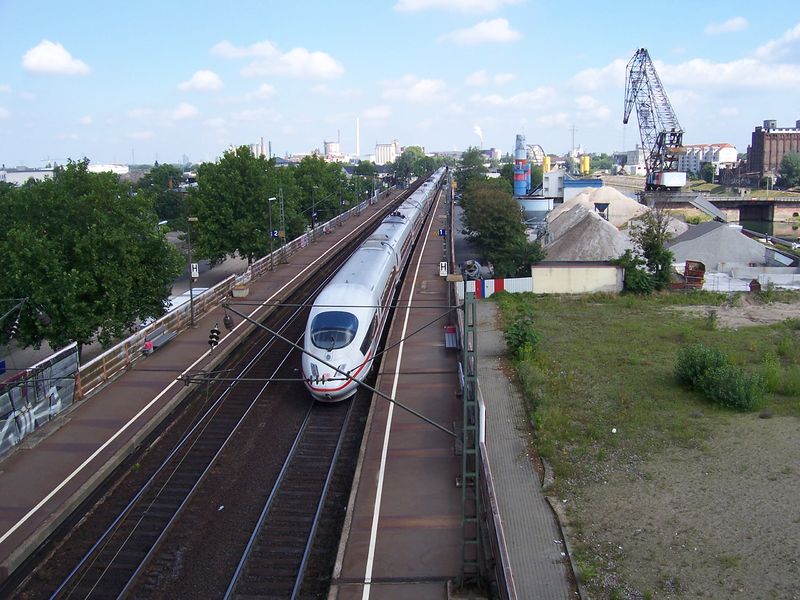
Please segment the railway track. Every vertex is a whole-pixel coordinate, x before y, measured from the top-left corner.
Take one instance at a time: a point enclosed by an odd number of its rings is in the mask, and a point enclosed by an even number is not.
[[[258,331],[237,350],[218,373],[199,374],[203,384],[161,430],[154,433],[149,446],[118,469],[120,475],[93,499],[100,502],[69,522],[76,527],[41,552],[48,557],[12,593],[16,598],[221,597],[238,597],[252,588],[283,590],[275,597],[289,597],[302,591],[304,597],[321,597],[325,592],[352,475],[351,465],[357,455],[369,401],[368,394],[360,394],[341,406],[315,406],[298,378],[296,351],[270,334]],[[283,306],[274,309],[266,324],[290,339],[300,341],[308,308],[301,305],[339,264],[331,264]],[[290,591],[288,571],[267,576],[260,566],[267,549],[277,549],[297,563]],[[307,533],[285,537],[280,548],[270,536],[273,529],[295,530],[297,514],[281,517],[279,510],[313,506],[312,517],[303,516]],[[310,409],[302,440],[297,442],[281,478],[281,462]],[[347,427],[334,433],[325,423],[347,407]],[[288,546],[288,537],[302,541],[302,552]],[[261,520],[268,528],[266,537],[251,526]],[[274,494],[269,491],[279,478],[285,483]],[[302,487],[289,492],[285,486],[298,481]],[[304,584],[301,572],[309,573]]]

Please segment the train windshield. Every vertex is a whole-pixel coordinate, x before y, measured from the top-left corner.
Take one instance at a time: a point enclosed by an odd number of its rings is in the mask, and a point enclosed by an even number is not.
[[[340,311],[326,311],[315,316],[311,324],[310,333],[312,343],[317,347],[328,351],[344,347],[351,343],[355,336],[358,328],[358,319],[351,313]]]

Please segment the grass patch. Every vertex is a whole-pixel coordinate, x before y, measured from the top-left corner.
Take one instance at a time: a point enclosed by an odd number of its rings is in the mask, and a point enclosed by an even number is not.
[[[677,305],[723,306],[732,299],[722,294],[694,291],[689,293],[656,295],[652,297],[596,295],[583,296],[535,296],[531,294],[500,294],[497,299],[506,323],[522,315],[538,335],[536,355],[515,362],[536,434],[538,451],[550,461],[558,478],[571,478],[574,484],[619,464],[626,464],[669,446],[701,448],[713,424],[731,414],[729,410],[708,403],[699,392],[683,387],[673,373],[679,349],[694,343],[723,349],[733,372],[749,373],[767,381],[767,388],[757,405],[775,413],[800,416],[800,363],[800,324],[795,320],[773,325],[727,330],[710,324],[707,310],[694,317],[672,308]]]

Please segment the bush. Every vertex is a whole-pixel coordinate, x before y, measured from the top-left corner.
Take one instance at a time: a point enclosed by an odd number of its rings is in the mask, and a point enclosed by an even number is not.
[[[724,366],[728,364],[728,359],[722,351],[713,347],[708,347],[701,344],[695,344],[682,348],[679,352],[674,374],[681,383],[694,389],[698,389],[700,380],[706,372]]]
[[[747,374],[738,367],[731,364],[725,354],[717,348],[697,344],[680,349],[674,373],[680,382],[702,393],[706,398],[719,405],[737,410],[753,410],[759,406],[766,391],[769,382],[760,376]],[[765,373],[770,368],[765,364]]]
[[[700,377],[699,386],[704,395],[713,402],[725,407],[743,411],[753,410],[759,407],[763,398],[766,386],[761,376],[747,374],[734,365],[727,364],[723,366],[713,368],[707,371]]]
[[[528,315],[517,316],[507,328],[504,335],[508,348],[519,358],[524,359],[531,358],[535,353],[536,348],[541,336],[537,333],[533,327],[532,318]]]
[[[780,361],[775,353],[776,352],[769,351],[764,356],[762,362],[761,374],[765,384],[766,388],[769,392],[774,392],[779,389],[780,381],[780,374],[781,368]]]

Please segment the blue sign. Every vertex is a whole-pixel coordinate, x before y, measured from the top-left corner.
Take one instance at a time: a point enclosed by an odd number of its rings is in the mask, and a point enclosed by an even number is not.
[[[439,237],[446,237],[446,229],[439,229],[438,232]]]
[[[279,237],[279,231],[275,229],[274,228],[271,232],[271,237],[274,239],[278,239]]]

